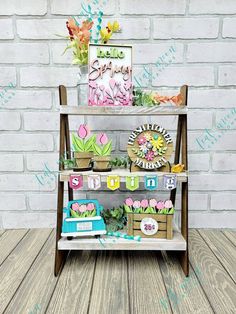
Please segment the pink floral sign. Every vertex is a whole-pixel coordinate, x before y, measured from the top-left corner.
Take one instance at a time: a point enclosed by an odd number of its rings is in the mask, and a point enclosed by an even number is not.
[[[133,88],[132,81],[132,46],[99,45],[95,44],[90,44],[89,49],[89,96],[88,98],[89,106],[125,106],[132,105],[132,92]]]

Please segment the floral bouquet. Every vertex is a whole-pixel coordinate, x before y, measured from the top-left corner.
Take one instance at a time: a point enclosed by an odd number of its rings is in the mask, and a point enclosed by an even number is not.
[[[113,24],[109,22],[106,27],[102,29],[101,26],[103,13],[99,10],[96,29],[96,34],[97,38],[93,40],[92,35],[94,24],[91,17],[89,17],[85,20],[79,21],[74,17],[69,18],[66,24],[69,34],[68,39],[70,39],[70,43],[67,47],[64,52],[69,49],[73,49],[73,59],[72,64],[76,64],[81,66],[88,64],[88,51],[89,43],[95,42],[96,44],[99,40],[98,37],[100,32],[100,39],[101,43],[106,44],[111,37],[113,33],[119,31],[120,27],[118,22],[116,20]]]
[[[132,148],[133,152],[140,158],[144,158],[148,161],[152,161],[155,157],[160,156],[161,156],[166,153],[167,148],[168,147],[164,146],[164,141],[161,135],[156,134],[148,132],[146,132],[138,136],[137,141],[139,145],[139,150],[136,148]]]
[[[133,90],[133,106],[147,106],[149,107],[161,105],[162,103],[165,104],[169,102],[177,106],[181,106],[183,102],[183,98],[181,94],[179,93],[178,95],[172,96],[164,96],[160,95],[156,92],[150,91],[151,92],[146,91],[142,91],[142,90],[138,88]]]
[[[124,205],[124,209],[126,213],[135,213],[158,214],[174,214],[174,209],[173,204],[171,200],[162,201],[158,201],[155,199],[150,199],[149,202],[146,198],[141,201],[135,200],[134,202],[132,198],[127,198]]]
[[[79,218],[92,217],[96,216],[96,209],[94,203],[88,203],[86,206],[85,204],[73,203],[70,210],[71,216],[73,218]]]

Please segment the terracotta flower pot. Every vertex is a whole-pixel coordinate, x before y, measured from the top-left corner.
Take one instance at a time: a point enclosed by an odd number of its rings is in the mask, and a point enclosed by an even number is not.
[[[94,162],[93,171],[97,172],[100,171],[111,171],[110,160],[111,162],[111,156],[94,156],[93,159]]]
[[[93,156],[93,153],[89,152],[74,152],[74,157],[76,165],[76,168],[80,170],[90,170],[91,168],[91,160]]]

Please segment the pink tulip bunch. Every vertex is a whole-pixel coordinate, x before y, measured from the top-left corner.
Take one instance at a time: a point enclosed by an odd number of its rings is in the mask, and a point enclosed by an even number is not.
[[[95,207],[94,203],[88,203],[87,205],[85,204],[73,203],[71,206],[71,211],[72,217],[77,218],[88,217],[97,215],[96,214]]]
[[[77,135],[73,133],[72,136],[72,142],[74,150],[74,151],[79,152],[92,152],[93,150],[93,145],[96,140],[95,134],[89,137],[89,136],[91,132],[88,126],[84,124],[81,124],[78,129],[77,134]]]
[[[162,201],[158,201],[155,199],[149,199],[151,200],[144,199],[140,201],[136,200],[134,202],[132,198],[126,198],[124,206],[126,213],[133,213],[131,212],[138,213],[158,213],[169,214],[174,212],[173,204],[171,200]]]
[[[97,135],[97,140],[93,145],[93,151],[95,156],[110,156],[111,154],[112,147],[112,143],[111,139],[109,142],[107,135],[105,133],[101,133]]]

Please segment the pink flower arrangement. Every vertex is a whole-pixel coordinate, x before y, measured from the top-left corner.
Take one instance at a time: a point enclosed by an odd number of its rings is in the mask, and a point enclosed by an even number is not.
[[[124,204],[124,208],[126,213],[142,213],[153,214],[157,213],[164,214],[173,214],[174,212],[173,204],[171,200],[162,201],[158,201],[155,199],[150,199],[149,201],[146,199],[140,200],[142,201],[136,200],[134,202],[132,198],[127,198]]]
[[[91,217],[96,215],[95,207],[94,203],[88,203],[87,205],[85,204],[80,204],[76,202],[71,205],[71,217],[76,218]]]

